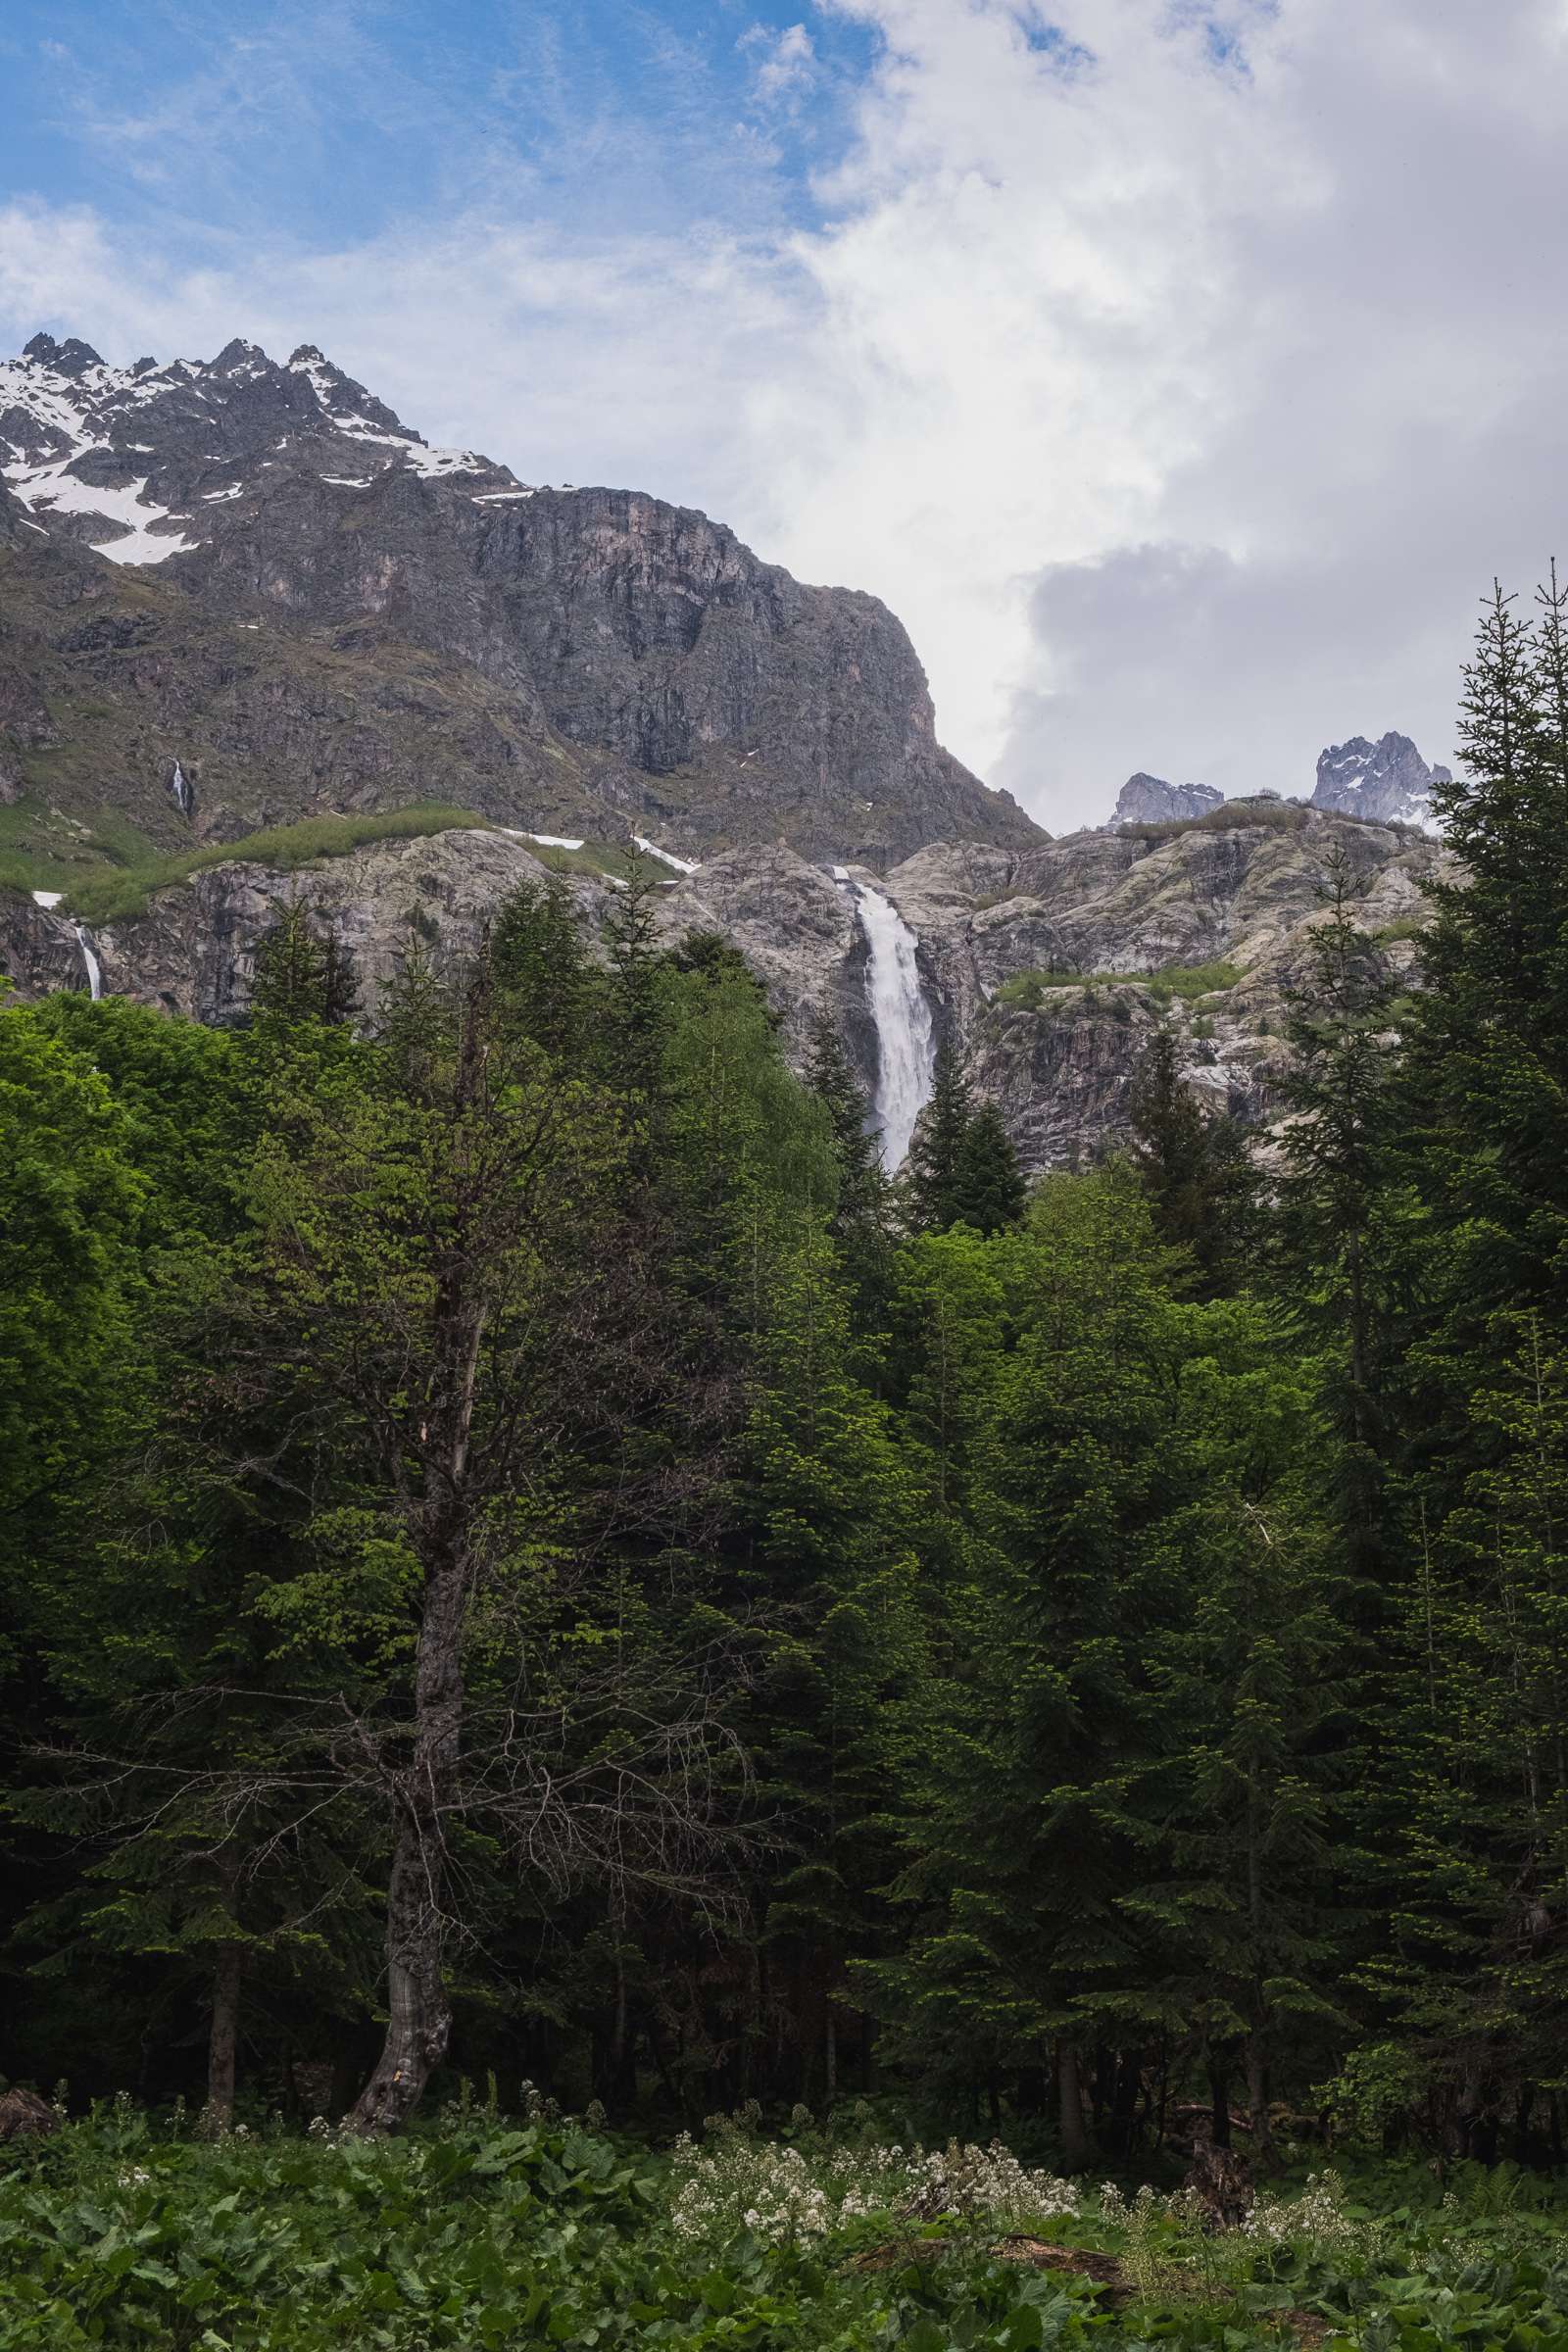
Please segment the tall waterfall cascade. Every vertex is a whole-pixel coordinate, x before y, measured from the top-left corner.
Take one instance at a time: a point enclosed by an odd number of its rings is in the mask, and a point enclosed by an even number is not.
[[[78,946],[88,983],[91,1000],[97,1003],[102,997],[102,979],[101,966],[89,934],[80,922],[74,922],[72,926]]]
[[[92,1000],[96,1002],[102,997],[102,979],[101,966],[90,936],[83,925],[74,918],[57,918],[68,921],[77,945]],[[30,894],[34,903],[47,913],[53,913],[60,906],[64,893],[34,889]]]
[[[919,978],[916,938],[889,900],[869,885],[852,881],[845,869],[836,867],[833,878],[854,895],[858,916],[867,944],[866,992],[878,1039],[878,1072],[873,1104],[883,1162],[890,1174],[904,1162],[920,1113],[931,1095],[935,1053],[932,1014]]]
[[[170,786],[171,795],[180,813],[188,818],[192,814],[194,800],[192,788],[183,771],[181,763],[176,757],[173,763]]]

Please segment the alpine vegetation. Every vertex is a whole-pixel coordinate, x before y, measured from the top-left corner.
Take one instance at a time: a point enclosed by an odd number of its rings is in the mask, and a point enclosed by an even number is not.
[[[0,2196],[0,2346],[781,2345],[1546,2345],[1568,2332],[1560,2196],[1568,2023],[1568,599],[1552,575],[1534,608],[1492,597],[1462,691],[1463,773],[1430,779],[1445,845],[1419,844],[1422,922],[1395,931],[1364,827],[1305,809],[1268,838],[1324,852],[1269,1067],[1264,1147],[1190,1058],[1195,1021],[1239,1018],[1254,966],[1213,953],[1108,962],[1043,895],[964,911],[975,1041],[943,1019],[959,987],[936,917],[941,858],[883,892],[813,867],[801,887],[822,939],[861,926],[858,980],[799,1018],[701,910],[708,880],[638,851],[605,888],[529,863],[459,950],[416,890],[375,984],[329,877],[383,847],[332,833],[332,861],[270,906],[247,999],[216,1026],[80,981],[114,971],[111,924],[24,902],[62,980],[0,1015],[0,1655],[7,1679]],[[1097,999],[1142,990],[1120,1133],[1031,1178],[1015,1144],[1005,1053],[1094,1058]],[[1154,880],[1241,855],[1206,814],[1170,842],[1092,835],[1082,856]],[[979,999],[986,939],[1015,923],[1032,937],[1024,987]],[[460,809],[414,813],[408,841],[434,858]]]

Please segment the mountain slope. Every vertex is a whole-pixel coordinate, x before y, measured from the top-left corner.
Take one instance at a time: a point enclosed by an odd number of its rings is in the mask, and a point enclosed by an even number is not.
[[[679,852],[783,839],[808,857],[852,857],[879,866],[955,833],[1022,848],[1044,837],[1008,797],[988,791],[937,744],[927,684],[904,629],[874,597],[801,584],[705,516],[631,491],[532,487],[478,453],[431,450],[382,404],[307,346],[283,366],[235,341],[212,363],[110,368],[84,344],[38,337],[0,372],[0,469],[10,493],[0,524],[1,766],[11,845],[68,865],[205,838],[226,839],[296,816],[445,799],[525,827],[622,841],[639,829]]]

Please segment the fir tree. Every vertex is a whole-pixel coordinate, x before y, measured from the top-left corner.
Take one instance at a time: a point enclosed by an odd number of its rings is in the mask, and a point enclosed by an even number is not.
[[[1017,1221],[1027,1196],[1017,1157],[998,1109],[988,1102],[977,1107],[950,1046],[944,1039],[935,1057],[932,1095],[912,1142],[906,1182],[916,1230],[941,1233],[961,1221],[988,1235]]]
[[[942,1232],[962,1218],[963,1153],[972,1115],[971,1097],[950,1043],[945,1037],[938,1046],[934,1061],[932,1092],[911,1143],[905,1180],[915,1227],[924,1232]]]
[[[1013,1145],[998,1107],[987,1101],[971,1112],[958,1153],[956,1192],[959,1220],[988,1237],[1019,1222],[1028,1193]]]
[[[1181,1077],[1177,1034],[1168,1023],[1155,1030],[1136,1069],[1130,1106],[1134,1161],[1162,1239],[1191,1252],[1198,1295],[1212,1298],[1234,1286],[1251,1227],[1256,1179],[1242,1131],[1229,1116],[1206,1112]]]
[[[1312,930],[1310,978],[1295,1001],[1290,1036],[1295,1059],[1284,1090],[1295,1116],[1282,1138],[1285,1166],[1276,1202],[1277,1249],[1292,1271],[1297,1308],[1326,1351],[1326,1400],[1338,1442],[1338,1468],[1348,1557],[1370,1591],[1389,1539],[1384,1490],[1390,1449],[1385,1395],[1396,1216],[1396,1182],[1390,1152],[1394,1065],[1389,982],[1375,944],[1353,920],[1354,879],[1342,851],[1328,859],[1327,914]]]

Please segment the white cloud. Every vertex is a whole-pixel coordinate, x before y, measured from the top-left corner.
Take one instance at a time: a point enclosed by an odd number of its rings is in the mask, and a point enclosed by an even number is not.
[[[756,24],[742,36],[739,47],[752,58],[752,87],[754,96],[762,106],[798,106],[816,84],[819,73],[814,41],[803,23],[778,31]]]
[[[708,220],[677,236],[620,223],[523,220],[503,173],[457,224],[413,226],[364,248],[318,254],[207,240],[201,267],[174,267],[87,214],[18,208],[0,221],[0,321],[79,331],[117,354],[213,350],[237,330],[276,348],[318,340],[434,439],[489,449],[529,478],[628,480],[725,516],[769,558],[884,595],[911,627],[952,747],[1055,823],[1099,815],[1128,769],[1304,789],[1323,741],[1398,725],[1443,759],[1473,597],[1494,568],[1526,580],[1562,536],[1564,254],[1555,228],[1568,55],[1558,0],[1065,0],[1046,12],[1009,0],[831,0],[882,39],[815,229],[737,235]],[[760,77],[815,70],[806,24],[753,46]]]

